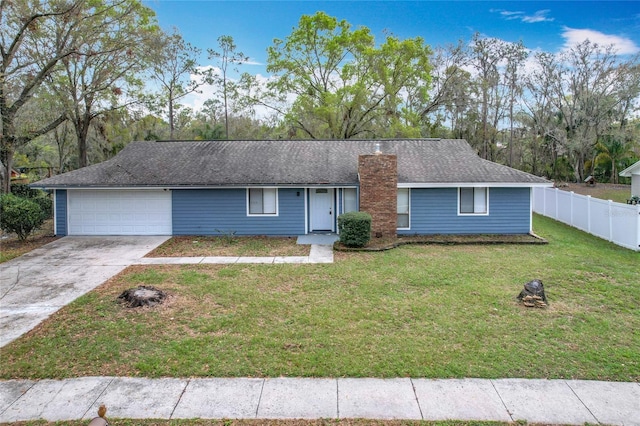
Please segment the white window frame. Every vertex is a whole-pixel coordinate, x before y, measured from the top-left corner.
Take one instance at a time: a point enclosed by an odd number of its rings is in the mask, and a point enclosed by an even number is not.
[[[397,194],[399,194],[401,190],[402,191],[406,190],[407,192],[407,197],[408,209],[407,213],[402,213],[402,214],[406,214],[408,217],[408,227],[397,227],[398,230],[410,230],[411,228],[411,189],[409,188],[398,188],[397,190]],[[397,211],[397,209],[396,211],[397,215],[401,215]]]
[[[344,213],[352,211],[358,211],[358,192],[357,188],[353,187],[355,188],[343,188],[342,191],[342,212],[340,213]],[[355,208],[356,209],[347,211],[345,208],[346,202],[346,195],[345,195],[347,190],[352,191],[350,190],[354,191],[354,198]]]
[[[458,207],[457,205],[458,216],[485,216],[489,215],[489,187],[459,187],[457,193],[458,191]],[[472,189],[474,192],[474,212],[461,212],[461,194],[463,189]],[[476,198],[476,191],[483,190],[485,200],[484,207],[485,207],[483,212],[476,212],[476,206],[478,201]]]
[[[256,217],[272,217],[279,216],[279,192],[277,187],[247,187],[246,190],[246,212],[247,216]],[[262,190],[263,201],[264,197],[265,190],[273,190],[274,198],[274,205],[275,209],[274,213],[251,213],[250,202],[250,194],[251,190]],[[264,210],[264,204],[263,206],[263,212]]]

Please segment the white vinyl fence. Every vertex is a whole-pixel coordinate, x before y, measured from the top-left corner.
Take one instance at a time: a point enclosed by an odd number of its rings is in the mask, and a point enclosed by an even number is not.
[[[547,216],[619,245],[640,252],[640,205],[631,205],[602,200],[565,191],[555,188],[543,188],[535,187],[533,193],[533,208],[534,212]]]

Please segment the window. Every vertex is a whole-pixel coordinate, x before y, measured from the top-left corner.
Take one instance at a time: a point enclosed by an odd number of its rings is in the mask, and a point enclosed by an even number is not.
[[[459,188],[459,214],[488,214],[488,188]]]
[[[249,188],[247,192],[248,202],[248,215],[277,215],[277,188]]]
[[[357,211],[357,190],[354,188],[344,188],[343,191],[343,213],[354,211]]]
[[[397,194],[397,228],[402,229],[410,229],[410,205],[409,188],[399,188]]]

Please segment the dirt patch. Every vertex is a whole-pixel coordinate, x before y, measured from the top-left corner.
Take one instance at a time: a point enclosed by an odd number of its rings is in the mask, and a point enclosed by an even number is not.
[[[19,240],[16,234],[7,234],[3,233],[0,238],[0,263],[5,262],[14,258],[22,255],[33,250],[58,239],[60,237],[54,236],[53,219],[48,219],[40,229],[36,230],[24,241]]]
[[[589,185],[582,183],[557,183],[556,185],[560,190],[569,191],[582,195],[588,195],[595,198],[607,200],[611,199],[611,200],[624,203],[631,195],[631,186],[622,184],[598,183],[594,185]]]
[[[338,242],[334,243],[334,249],[341,251],[375,251],[388,250],[399,246],[413,244],[465,245],[480,245],[503,244],[545,244],[548,242],[542,238],[532,234],[514,235],[443,235],[440,234],[436,235],[412,236],[404,236],[396,238],[377,239],[375,238],[371,239],[365,247],[359,248],[353,248],[347,247]]]

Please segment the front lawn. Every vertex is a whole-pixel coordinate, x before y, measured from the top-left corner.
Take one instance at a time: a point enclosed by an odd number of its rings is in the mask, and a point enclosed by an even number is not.
[[[223,236],[175,236],[164,243],[148,254],[147,257],[196,257],[219,256],[309,256],[309,245],[297,245],[297,237],[279,238],[259,236],[251,237],[242,237],[231,235]]]
[[[640,381],[640,309],[638,303],[640,254],[608,243],[544,217],[535,216],[534,231],[549,241],[549,245],[432,245],[406,246],[383,252],[336,252],[334,264],[134,266],[65,308],[30,333],[0,350],[0,378],[59,378],[95,375],[203,377],[288,376],[319,377],[425,377],[430,378],[481,377],[569,378],[626,381]],[[170,294],[169,302],[159,308],[125,309],[115,300],[122,290],[142,284],[157,286]],[[524,308],[515,300],[524,283],[535,278],[543,280],[550,304],[547,309]]]

